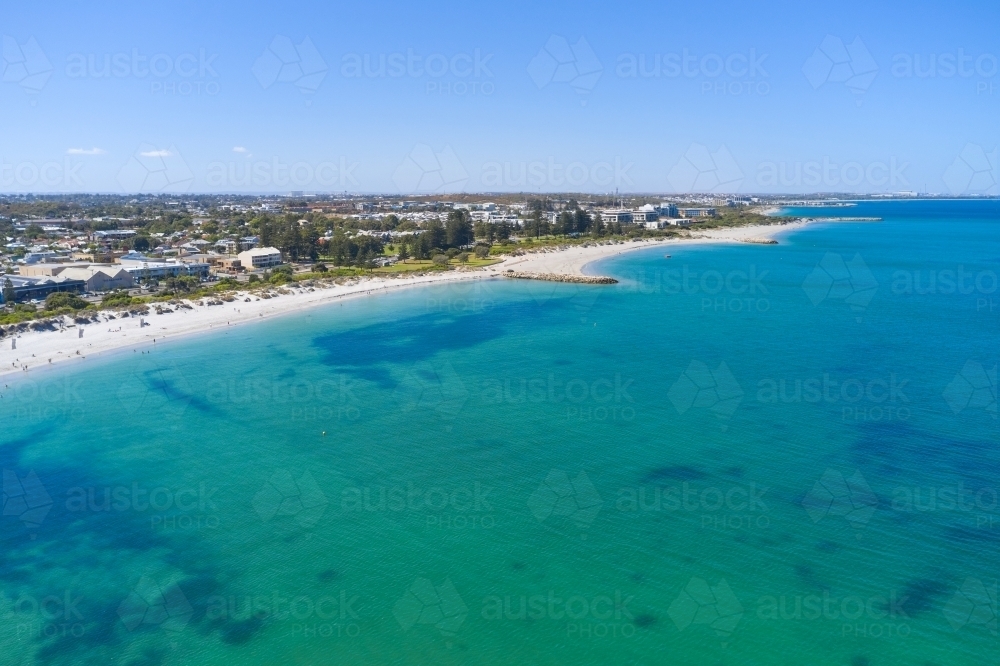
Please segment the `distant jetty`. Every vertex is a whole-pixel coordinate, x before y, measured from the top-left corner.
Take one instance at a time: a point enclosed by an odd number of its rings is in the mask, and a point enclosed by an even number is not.
[[[849,202],[822,200],[806,200],[804,201],[791,201],[783,203],[785,206],[808,207],[822,207],[826,208],[849,207],[853,207],[857,205],[857,203]]]
[[[619,282],[615,279],[610,277],[596,276],[585,276],[547,273],[519,272],[509,269],[502,274],[509,278],[547,281],[568,283],[591,284],[615,284]]]
[[[752,237],[750,238],[745,238],[740,242],[755,244],[774,245],[778,244],[778,241],[773,239],[756,237]]]
[[[810,218],[806,221],[813,222],[880,222],[884,219],[880,217],[825,217],[823,218]]]

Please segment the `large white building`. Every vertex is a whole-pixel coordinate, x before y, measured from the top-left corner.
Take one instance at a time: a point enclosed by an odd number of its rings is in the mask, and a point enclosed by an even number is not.
[[[87,266],[85,267],[69,267],[59,273],[59,275],[71,280],[81,280],[85,283],[87,292],[102,292],[120,289],[129,289],[135,286],[134,278],[126,269],[120,266]]]
[[[659,216],[659,211],[651,205],[647,204],[631,212],[632,214],[632,221],[636,223],[642,223],[653,222],[657,220]]]
[[[170,277],[189,276],[207,277],[209,273],[209,264],[200,262],[188,262],[164,261],[144,256],[134,251],[121,257],[119,261],[124,269],[130,273],[135,280],[150,279],[161,279]]]
[[[134,278],[123,266],[82,263],[48,264],[47,263],[22,266],[19,271],[20,275],[34,277],[53,277],[60,276],[69,280],[78,280],[84,282],[86,292],[98,292],[132,288],[134,284]]]
[[[631,210],[617,209],[610,209],[600,211],[602,219],[605,223],[628,223],[632,222],[633,214]]]
[[[93,235],[95,239],[106,240],[104,239],[122,240],[136,236],[137,232],[133,230],[120,230],[117,229],[113,230],[107,230],[95,231]]]
[[[271,247],[266,247],[262,248],[255,248],[239,253],[238,257],[243,268],[249,271],[258,269],[274,267],[283,263],[281,253],[278,249]]]
[[[46,262],[61,258],[62,257],[59,253],[45,250],[46,251],[32,251],[25,254],[22,261],[26,264],[34,264]]]

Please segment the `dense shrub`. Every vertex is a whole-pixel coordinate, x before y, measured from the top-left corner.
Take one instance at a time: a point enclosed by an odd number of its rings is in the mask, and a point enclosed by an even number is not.
[[[104,296],[102,300],[102,306],[113,307],[127,306],[131,304],[133,300],[126,291],[114,291]]]
[[[58,292],[50,294],[46,299],[45,304],[45,310],[55,310],[67,307],[77,310],[86,308],[88,304],[85,300],[74,294],[67,292]]]

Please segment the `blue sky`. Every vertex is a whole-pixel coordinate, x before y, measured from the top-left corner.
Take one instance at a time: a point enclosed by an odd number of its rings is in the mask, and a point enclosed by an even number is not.
[[[996,147],[1000,144],[1000,5],[981,1],[942,3],[803,3],[799,2],[605,3],[258,3],[5,3],[2,25],[4,78],[0,92],[6,122],[0,138],[0,191],[352,192],[420,193],[460,191],[716,192],[919,191],[960,194],[1000,193]]]

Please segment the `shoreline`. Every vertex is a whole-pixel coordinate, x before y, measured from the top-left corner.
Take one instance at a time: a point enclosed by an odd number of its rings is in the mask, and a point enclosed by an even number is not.
[[[762,235],[773,238],[804,228],[814,221],[799,220],[781,225],[750,225],[742,227],[713,229],[696,232],[688,237],[657,240],[646,240],[608,245],[575,246],[562,250],[539,251],[517,257],[512,257],[494,267],[525,272],[585,276],[593,275],[586,269],[597,262],[632,251],[670,245],[684,246],[704,244],[729,244],[752,243],[752,239],[758,238]]]
[[[176,299],[188,308],[163,303],[164,314],[156,314],[153,306],[148,314],[123,317],[121,312],[107,310],[96,313],[98,321],[89,324],[71,325],[59,330],[26,331],[0,339],[0,379],[50,368],[61,367],[72,361],[80,361],[130,349],[146,351],[158,341],[172,341],[185,337],[295,313],[319,306],[402,288],[504,278],[504,271],[583,277],[592,275],[585,270],[596,262],[629,252],[663,246],[743,243],[764,233],[771,237],[806,227],[810,222],[799,221],[780,225],[752,225],[744,227],[705,230],[688,237],[600,244],[541,250],[507,258],[501,262],[485,268],[449,271],[444,273],[393,278],[365,277],[343,284],[327,284],[310,287],[274,286],[269,292],[289,292],[267,299],[248,292],[234,292],[235,301],[205,306],[206,298],[196,300]],[[17,349],[11,349],[11,342],[17,340]],[[77,337],[81,327],[84,332],[82,338]]]

